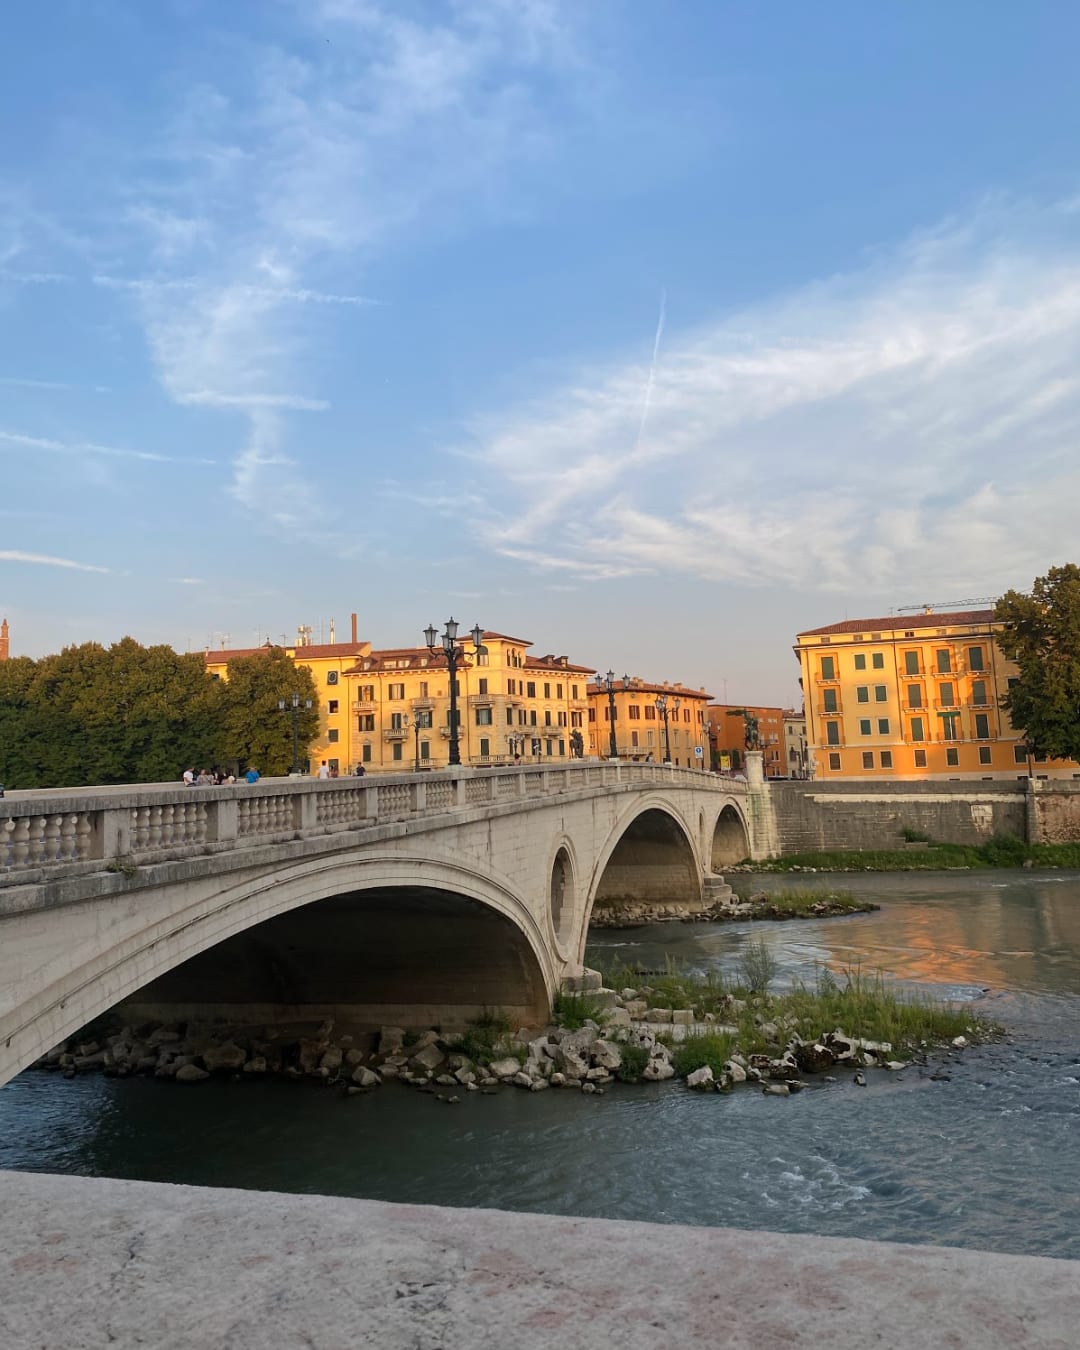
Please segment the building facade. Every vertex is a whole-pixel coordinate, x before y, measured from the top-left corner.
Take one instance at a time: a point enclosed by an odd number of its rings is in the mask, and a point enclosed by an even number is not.
[[[784,709],[776,707],[742,705],[714,704],[708,708],[708,726],[712,765],[718,771],[742,771],[745,762],[746,714],[756,718],[759,747],[763,755],[763,769],[766,777],[774,778],[786,775],[784,743]]]
[[[588,754],[600,758],[611,758],[613,726],[617,757],[638,761],[670,762],[676,766],[706,770],[710,767],[706,710],[712,697],[702,689],[692,689],[677,683],[649,683],[637,677],[627,676],[613,681],[611,691],[599,678],[588,686]]]
[[[993,609],[849,620],[800,633],[794,650],[800,663],[812,777],[820,779],[869,778],[916,779],[1012,778],[1022,776],[1072,777],[1080,767],[1070,761],[1029,761],[1027,747],[1001,708],[1001,699],[1017,676],[1016,666],[1006,660],[996,642]]]
[[[583,756],[588,708],[586,682],[593,668],[571,664],[566,656],[529,654],[530,641],[494,632],[483,633],[483,653],[473,658],[470,644],[465,642],[466,661],[458,667],[456,692],[459,750],[462,764],[485,765],[555,761]],[[441,648],[369,649],[348,670],[349,741],[345,763],[372,771],[413,771],[446,767],[449,762],[450,722],[449,671]]]
[[[785,710],[783,717],[784,739],[784,754],[787,776],[794,779],[804,779],[808,777],[809,769],[809,755],[806,718],[804,711]]]

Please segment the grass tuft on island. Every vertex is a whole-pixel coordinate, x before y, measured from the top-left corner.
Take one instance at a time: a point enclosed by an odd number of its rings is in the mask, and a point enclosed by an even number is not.
[[[830,850],[792,854],[779,858],[752,862],[748,860],[740,865],[756,872],[786,872],[808,870],[831,872],[941,870],[992,868],[1080,868],[1080,843],[1050,844],[1028,844],[1016,837],[1003,835],[978,845],[961,845],[909,839],[908,846],[871,850]]]
[[[729,917],[733,920],[775,920],[808,919],[874,912],[880,909],[879,904],[856,897],[850,891],[829,889],[794,888],[767,892],[755,891],[745,896],[739,896],[736,904],[727,907],[715,906],[711,914],[715,918]],[[724,913],[725,908],[732,910],[729,916]]]

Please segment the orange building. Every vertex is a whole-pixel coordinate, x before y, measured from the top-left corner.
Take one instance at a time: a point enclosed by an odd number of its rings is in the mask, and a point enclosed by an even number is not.
[[[601,759],[611,757],[611,732],[614,724],[616,757],[638,761],[670,762],[679,767],[709,769],[706,712],[711,696],[702,689],[692,689],[677,683],[650,684],[637,677],[625,676],[611,681],[611,688],[598,676],[588,688],[588,753]],[[611,718],[613,702],[615,716],[613,725]]]
[[[757,719],[758,747],[763,753],[764,776],[773,778],[787,776],[789,772],[785,762],[785,709],[761,706],[719,704],[708,707],[708,728],[712,767],[717,770],[741,770],[744,766],[746,726],[746,714]]]

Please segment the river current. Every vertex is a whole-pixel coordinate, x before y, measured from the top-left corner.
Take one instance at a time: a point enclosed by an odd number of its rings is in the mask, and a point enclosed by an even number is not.
[[[668,955],[693,968],[733,971],[747,939],[767,940],[785,978],[856,966],[970,1006],[1007,1026],[1006,1040],[944,1058],[950,1081],[930,1081],[929,1071],[870,1072],[868,1087],[856,1087],[848,1076],[788,1098],[765,1097],[753,1089],[701,1096],[674,1084],[610,1087],[602,1098],[565,1091],[474,1093],[452,1106],[394,1085],[347,1100],[335,1090],[288,1082],[207,1082],[190,1089],[152,1080],[25,1073],[0,1091],[0,1167],[392,1200],[838,1235],[1080,1258],[1080,873],[953,872],[768,878],[769,887],[838,885],[881,903],[881,912],[838,919],[730,925],[665,925],[596,933],[589,956],[658,968]]]

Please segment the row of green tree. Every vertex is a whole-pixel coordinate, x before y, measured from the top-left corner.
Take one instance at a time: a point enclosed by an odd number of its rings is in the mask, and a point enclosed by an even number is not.
[[[309,669],[295,665],[282,649],[270,647],[229,662],[227,681],[209,675],[201,654],[179,654],[166,645],[144,647],[129,637],[108,647],[89,642],[37,660],[19,656],[0,663],[0,782],[9,788],[38,788],[178,780],[185,768],[258,768],[262,774],[286,774],[293,765],[292,694],[300,694],[298,728],[301,759],[319,727],[317,692]],[[284,713],[278,706],[282,699],[290,706]]]

